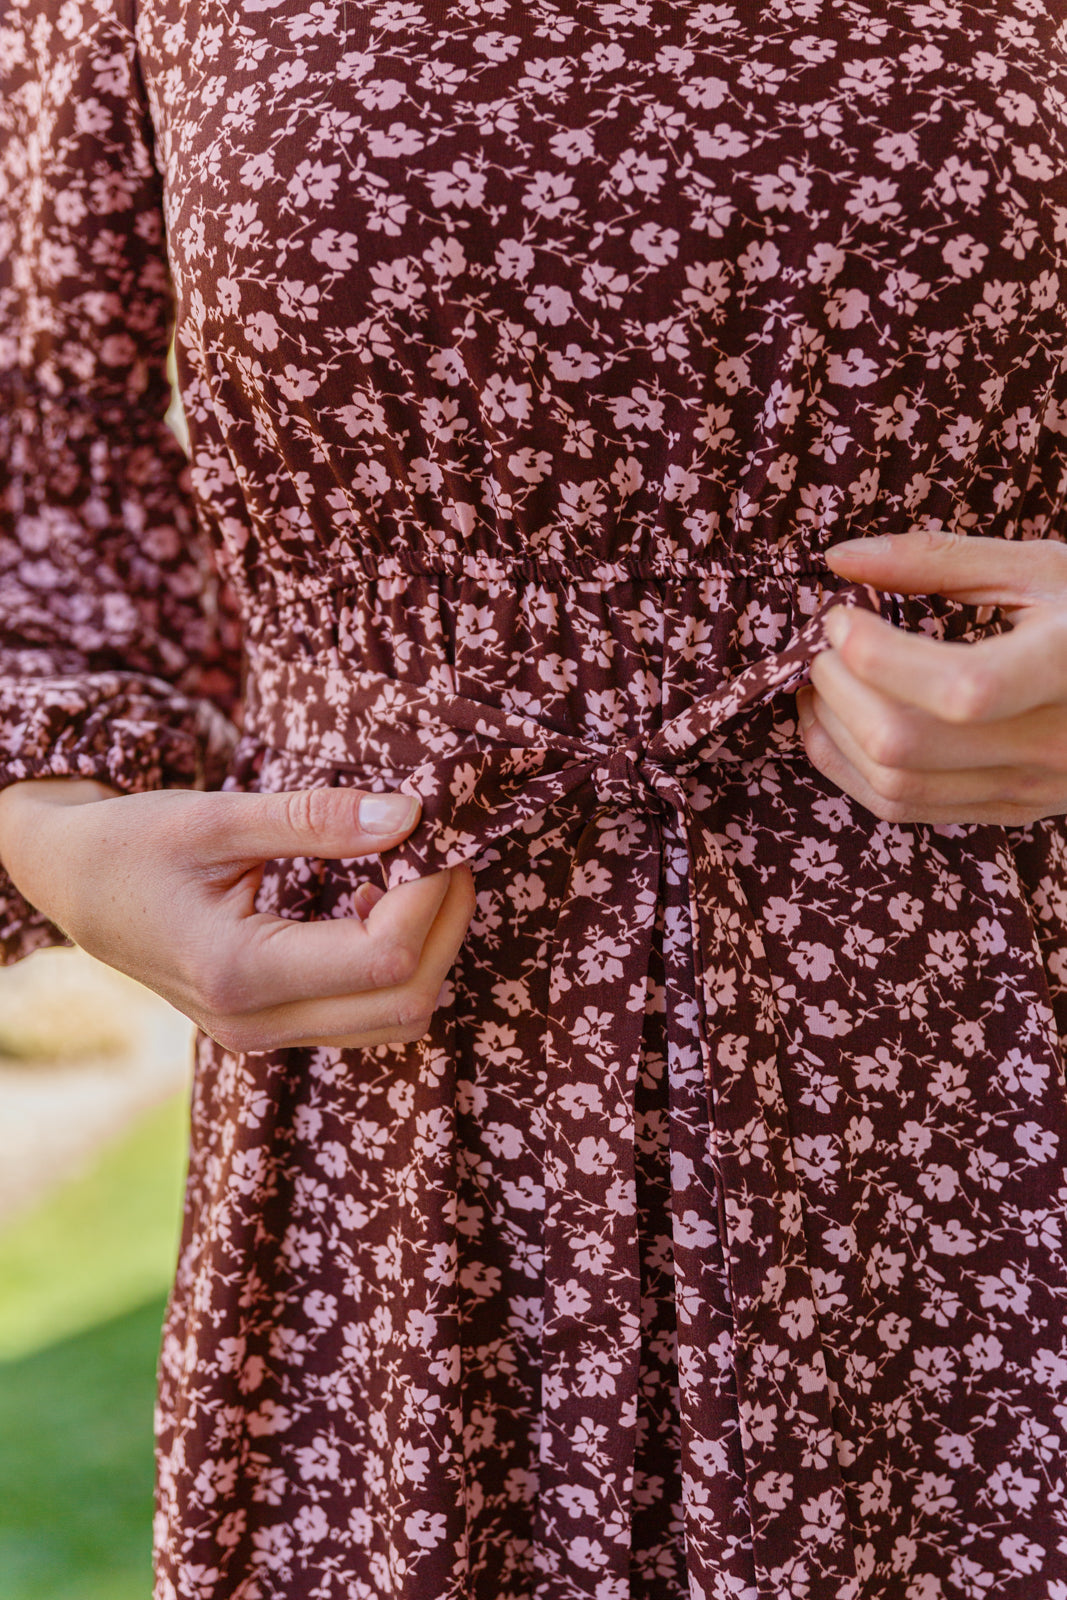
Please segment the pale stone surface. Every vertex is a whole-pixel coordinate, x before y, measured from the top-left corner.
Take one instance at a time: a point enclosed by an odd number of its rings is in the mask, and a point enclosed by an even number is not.
[[[183,1089],[188,1082],[192,1056],[192,1025],[160,998],[77,950],[45,951],[16,966],[0,970],[0,1220],[36,1200],[54,1184],[85,1169],[102,1143],[116,1136],[142,1111]]]

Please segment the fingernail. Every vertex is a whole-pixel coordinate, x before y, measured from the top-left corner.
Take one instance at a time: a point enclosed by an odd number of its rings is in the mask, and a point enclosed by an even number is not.
[[[836,649],[842,648],[851,628],[851,619],[847,610],[840,606],[836,606],[827,613],[824,622],[824,631],[831,645]]]
[[[368,916],[380,899],[384,897],[384,891],[379,887],[366,881],[358,887],[354,898],[355,908],[359,916],[364,918]]]
[[[418,805],[417,800],[412,796],[401,793],[363,795],[358,810],[359,825],[367,832],[385,834],[394,833],[403,829],[414,821]]]
[[[797,694],[796,701],[799,721],[803,729],[807,730],[815,720],[814,714],[811,702],[811,690],[804,690]]]

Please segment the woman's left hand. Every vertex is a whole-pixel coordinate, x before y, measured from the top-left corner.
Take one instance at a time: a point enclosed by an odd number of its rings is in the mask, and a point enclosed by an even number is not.
[[[970,606],[999,608],[1013,625],[1011,631],[972,643],[944,642],[902,631],[863,609],[834,608],[826,619],[833,648],[816,657],[809,686],[798,693],[798,709],[808,758],[831,782],[881,819],[897,823],[1020,825],[1067,812],[1067,546],[1054,541],[1014,542],[915,529],[907,534],[849,542],[828,551],[828,564],[845,580],[900,594],[939,594]]]

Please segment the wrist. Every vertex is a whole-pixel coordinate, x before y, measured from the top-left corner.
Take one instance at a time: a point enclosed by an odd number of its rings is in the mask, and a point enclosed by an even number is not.
[[[70,778],[47,778],[20,781],[0,789],[0,861],[17,887],[34,904],[48,915],[52,914],[50,907],[41,903],[42,858],[47,862],[48,850],[43,835],[47,832],[47,816],[59,809],[116,797],[118,792],[105,783],[92,779]]]

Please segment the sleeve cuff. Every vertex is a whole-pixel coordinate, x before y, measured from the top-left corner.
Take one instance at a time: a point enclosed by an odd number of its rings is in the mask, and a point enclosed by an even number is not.
[[[0,788],[21,781],[49,778],[92,778],[128,794],[163,788],[213,788],[220,785],[228,768],[237,736],[235,728],[211,702],[182,695],[166,682],[118,672],[72,677],[0,679]],[[9,964],[49,945],[70,944],[67,936],[24,899],[0,866],[0,963]]]

